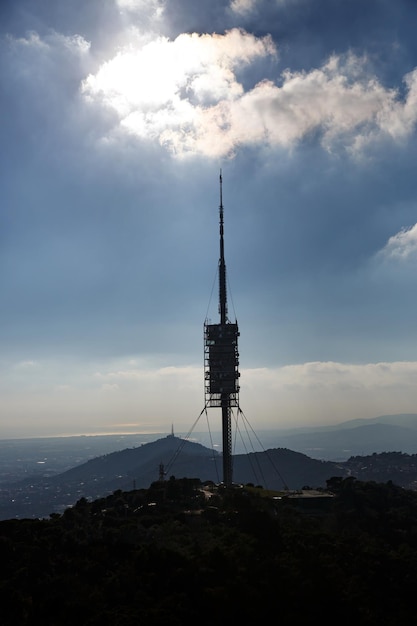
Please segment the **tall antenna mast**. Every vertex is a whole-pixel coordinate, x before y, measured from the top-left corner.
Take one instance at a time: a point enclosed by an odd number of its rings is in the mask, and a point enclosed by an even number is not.
[[[219,270],[219,304],[220,324],[226,324],[227,320],[227,300],[226,277],[226,267],[224,255],[224,213],[222,193],[222,173],[220,169],[220,175],[219,179],[220,187],[220,203],[219,207],[220,221],[220,247]]]
[[[210,324],[206,321],[204,326],[205,348],[205,388],[206,406],[213,407],[220,407],[222,412],[223,475],[223,482],[228,487],[232,485],[233,472],[232,463],[231,412],[232,407],[239,407],[239,382],[238,325],[236,321],[232,323],[228,320],[227,311],[226,269],[224,253],[224,213],[222,191],[222,173],[220,169],[220,248],[219,271],[219,304],[220,324]]]

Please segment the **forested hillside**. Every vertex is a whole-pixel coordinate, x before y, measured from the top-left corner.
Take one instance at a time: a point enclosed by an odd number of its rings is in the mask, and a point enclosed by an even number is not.
[[[380,484],[339,477],[328,480],[329,494],[304,494],[312,506],[304,508],[302,499],[251,487],[224,489],[202,485],[198,479],[172,479],[155,483],[148,489],[116,492],[110,496],[90,502],[83,498],[63,514],[42,520],[9,520],[0,522],[2,565],[0,592],[3,625],[97,625],[166,625],[246,623],[278,622],[284,624],[310,623],[315,620],[325,623],[375,625],[414,624],[417,617],[414,592],[417,575],[417,494],[389,483]]]

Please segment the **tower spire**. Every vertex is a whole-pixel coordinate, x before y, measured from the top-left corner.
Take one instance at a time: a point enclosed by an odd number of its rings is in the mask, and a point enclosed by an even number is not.
[[[219,179],[220,187],[220,204],[219,208],[220,222],[220,247],[219,270],[219,303],[220,323],[225,324],[227,321],[227,300],[226,277],[226,267],[224,253],[224,213],[222,193],[222,172],[220,169],[220,175]]]

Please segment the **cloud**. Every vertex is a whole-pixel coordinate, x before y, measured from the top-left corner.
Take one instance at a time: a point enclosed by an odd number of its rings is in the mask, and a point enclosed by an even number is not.
[[[387,243],[384,247],[378,254],[378,255],[391,260],[407,260],[417,257],[417,224],[414,224],[414,226],[403,229],[394,235],[390,237]]]
[[[38,367],[40,366],[39,362],[32,360],[27,360],[23,361],[20,361],[14,366],[18,369],[29,369],[33,368]]]
[[[115,383],[113,384],[106,383],[102,385],[101,389],[103,392],[108,393],[118,392],[120,389],[119,385]]]
[[[230,6],[231,10],[236,13],[244,15],[251,12],[257,4],[257,0],[232,0]]]
[[[244,66],[250,66],[254,61],[276,57],[277,50],[270,37],[258,38],[242,30],[233,29],[222,35],[182,34],[172,41],[162,36],[138,48],[122,50],[83,81],[82,92],[90,101],[117,111],[120,128],[134,136],[159,142],[175,155],[197,154],[217,158],[233,154],[239,147],[250,146],[291,147],[315,132],[327,151],[339,146],[357,153],[370,143],[385,138],[396,141],[406,139],[414,130],[417,117],[417,70],[405,76],[406,97],[402,100],[396,90],[384,87],[375,76],[369,74],[366,59],[353,55],[333,56],[321,67],[308,71],[283,71],[280,84],[258,75],[258,82],[251,88],[245,88],[238,75]]]
[[[147,26],[155,25],[159,23],[164,16],[166,5],[166,0],[116,0],[116,5],[122,15],[125,14],[129,17],[139,17],[142,24],[147,23]]]
[[[201,381],[202,375],[201,370],[191,366],[178,367],[172,366],[157,368],[137,368],[121,369],[113,371],[101,372],[99,371],[94,374],[96,379],[106,381],[103,385],[122,387],[125,389],[138,390],[140,389],[140,393],[153,398],[162,387],[164,390],[179,391],[193,388],[197,390]]]
[[[39,87],[44,87],[46,82],[52,82],[60,77],[64,69],[74,75],[74,67],[78,68],[80,60],[83,63],[90,50],[90,43],[78,34],[68,36],[55,31],[51,31],[42,37],[35,31],[31,31],[24,37],[15,37],[8,35],[3,38],[2,43],[9,61],[14,76],[33,83],[37,83]]]
[[[161,132],[167,125],[176,126],[187,121],[191,124],[194,113],[201,105],[209,105],[212,100],[232,99],[242,94],[242,88],[233,71],[240,66],[251,62],[254,58],[274,53],[275,49],[269,36],[260,39],[236,28],[223,35],[181,34],[173,42],[162,36],[134,50],[128,49],[118,52],[114,58],[102,65],[96,74],[90,74],[83,83],[82,90],[85,96],[116,109],[124,126],[141,134],[137,120],[141,119],[144,131],[152,136]],[[131,123],[134,115],[135,123]]]
[[[369,71],[368,59],[350,54],[332,56],[320,67],[305,71],[285,70],[278,80],[266,79],[263,63],[277,63],[277,48],[270,36],[258,37],[236,27],[222,34],[181,34],[174,39],[142,32],[129,25],[126,29],[126,41],[115,54],[92,71],[94,61],[90,42],[79,35],[67,36],[53,31],[42,37],[34,31],[21,38],[7,37],[6,50],[10,63],[12,81],[26,83],[27,93],[31,95],[31,110],[39,116],[49,115],[49,125],[55,125],[64,108],[71,127],[92,121],[82,104],[88,101],[90,113],[96,111],[97,128],[89,131],[90,138],[96,133],[104,138],[130,137],[162,145],[174,156],[201,155],[211,158],[227,157],[247,146],[291,149],[306,138],[313,137],[328,151],[346,150],[352,154],[360,154],[370,145],[383,141],[404,142],[414,133],[417,117],[417,68],[404,76],[403,90],[386,87]],[[124,0],[120,6],[138,9],[160,6],[157,2],[142,3]],[[72,108],[68,103],[72,100],[77,104]]]
[[[221,112],[218,107],[240,97],[244,90],[237,77],[237,71],[255,59],[275,54],[276,50],[270,37],[259,38],[238,29],[234,29],[223,35],[182,34],[173,41],[160,37],[134,50],[126,49],[118,53],[114,58],[102,65],[96,74],[90,74],[82,84],[82,92],[89,100],[115,110],[119,117],[120,126],[134,136],[156,140],[170,147],[172,152],[198,152],[210,155],[218,151],[210,140],[209,135],[213,127],[216,132],[215,142],[222,125]]]
[[[264,5],[261,9],[265,8],[265,3],[261,0],[231,0],[230,4],[230,8],[235,14],[245,16],[251,13],[258,7]],[[275,0],[274,4],[278,6],[284,5],[290,3],[299,2],[299,0]],[[269,1],[266,5],[268,9],[273,3]]]
[[[359,364],[340,363],[331,361],[325,362],[318,361],[284,366],[276,370],[269,370],[268,378],[272,387],[279,391],[287,389],[313,389],[328,390],[333,389],[370,390],[385,389],[401,386],[406,387],[414,383],[417,372],[417,362],[386,362]],[[256,370],[251,370],[248,375],[257,374]],[[262,376],[262,369],[258,372]]]
[[[42,36],[33,30],[23,37],[15,37],[7,35],[0,39],[0,51],[5,59],[3,81],[8,85],[7,96],[3,101],[6,108],[5,112],[14,123],[8,127],[8,133],[15,132],[10,140],[19,145],[32,145],[37,161],[41,162],[53,144],[55,149],[60,140],[67,134],[71,136],[74,129],[78,127],[84,118],[82,108],[85,104],[79,93],[79,83],[93,67],[90,42],[79,35],[65,35],[51,30]],[[21,149],[23,161],[26,157],[25,150]],[[17,150],[13,145],[12,155]]]
[[[350,364],[334,362],[311,362],[271,369],[264,368],[242,371],[241,405],[249,417],[252,413],[263,427],[287,427],[303,425],[314,425],[340,422],[358,417],[373,417],[377,415],[415,412],[415,404],[417,397],[415,382],[417,374],[417,362],[387,362],[360,364]]]
[[[404,102],[396,101],[389,102],[387,107],[383,108],[379,115],[379,124],[382,130],[397,140],[408,137],[413,131],[417,120],[417,69],[415,69],[404,76],[404,82],[407,92],[407,96]]]
[[[145,428],[150,432],[170,431],[172,422],[179,431],[189,432],[204,407],[203,392],[203,370],[197,366],[178,366],[152,367],[144,362],[138,367],[129,367],[127,362],[103,361],[95,372],[91,365],[80,368],[78,364],[46,363],[43,371],[15,389],[8,383],[2,391],[2,409],[9,417],[17,434],[26,425],[26,436],[35,436],[45,431],[50,434],[110,431],[122,431],[126,423],[136,423],[139,430]],[[381,414],[414,412],[417,399],[417,361],[367,363],[363,364],[317,361],[273,368],[242,369],[240,403],[243,411],[254,429],[296,427],[306,425],[330,424],[358,417],[373,417]],[[209,409],[209,417],[213,430],[220,430],[219,412]],[[32,425],[27,420],[28,411],[35,421]],[[8,426],[8,436],[13,436],[12,428]]]
[[[157,12],[164,8],[165,2],[164,0],[116,0],[117,6],[121,9],[127,9],[127,10],[140,12],[145,11],[150,11]]]

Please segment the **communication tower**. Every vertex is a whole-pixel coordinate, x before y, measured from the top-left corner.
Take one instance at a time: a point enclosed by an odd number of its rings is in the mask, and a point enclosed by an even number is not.
[[[218,268],[219,282],[219,304],[220,324],[210,324],[207,319],[204,325],[204,359],[205,381],[205,401],[206,407],[221,407],[222,417],[223,476],[223,481],[226,486],[231,486],[233,473],[232,456],[231,409],[239,406],[239,379],[240,375],[238,369],[239,364],[238,341],[239,333],[237,321],[231,322],[228,317],[227,302],[227,294],[226,267],[224,253],[224,213],[222,193],[222,174],[220,170],[220,204],[219,208],[220,220],[220,255]]]

